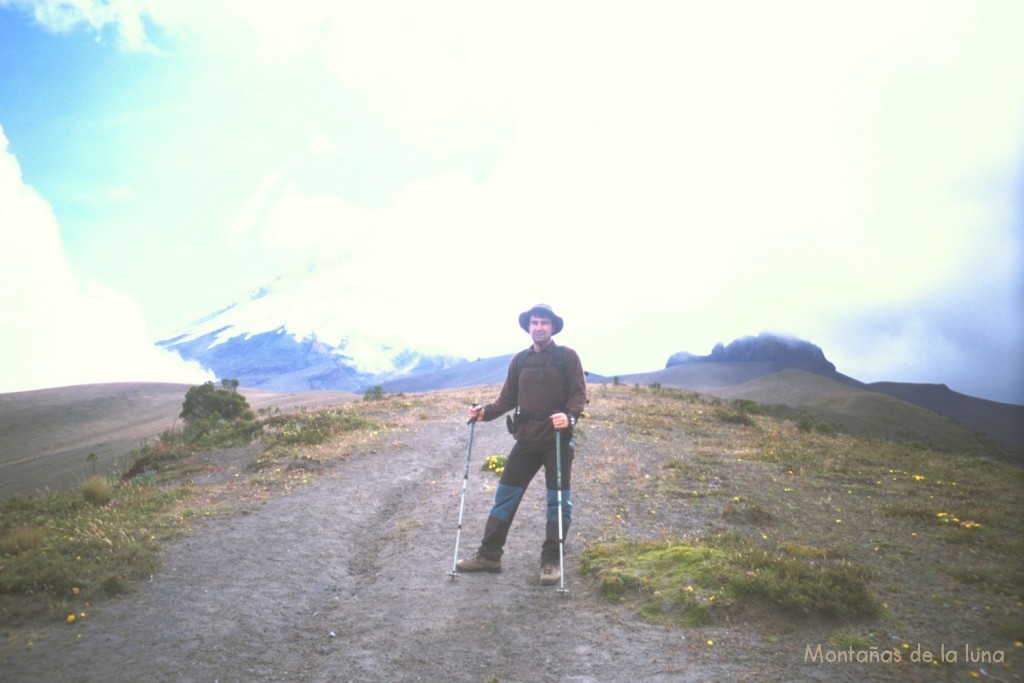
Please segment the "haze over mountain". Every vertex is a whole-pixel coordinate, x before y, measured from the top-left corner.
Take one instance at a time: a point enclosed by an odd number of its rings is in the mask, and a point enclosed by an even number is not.
[[[178,353],[183,359],[196,361],[220,378],[238,379],[243,386],[272,391],[336,390],[358,391],[390,379],[439,370],[465,362],[461,359],[408,346],[396,330],[366,329],[357,314],[331,299],[333,305],[310,308],[303,302],[322,299],[332,285],[321,272],[311,271],[278,279],[243,299],[205,317],[157,344]],[[365,301],[366,294],[351,293]]]
[[[219,378],[237,379],[243,387],[280,392],[331,390],[361,393],[378,384],[388,393],[419,392],[502,383],[507,373],[512,353],[473,360],[420,346],[418,321],[394,321],[390,329],[365,329],[357,315],[341,306],[315,310],[301,304],[305,300],[318,300],[331,285],[321,273],[313,272],[282,278],[158,343],[214,373]],[[839,372],[820,347],[808,341],[780,334],[765,333],[716,344],[706,356],[683,351],[672,353],[663,369],[617,377],[599,375],[584,363],[591,383],[619,381],[701,391],[729,398],[749,398],[765,404],[783,404],[817,413],[821,418],[842,423],[844,417],[822,403],[869,402],[880,415],[901,413],[899,408],[883,404],[894,399],[958,421],[1014,447],[1024,448],[1024,407],[973,398],[938,384],[928,385],[887,382],[867,384]],[[879,430],[888,436],[903,430],[896,423]],[[918,437],[927,442],[927,427],[920,427]]]

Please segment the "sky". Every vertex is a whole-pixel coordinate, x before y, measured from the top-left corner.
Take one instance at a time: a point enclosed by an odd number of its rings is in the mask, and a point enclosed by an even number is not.
[[[401,329],[411,342],[473,358],[507,354],[529,343],[515,322],[520,310],[547,302],[567,321],[558,341],[577,349],[589,370],[608,375],[658,370],[675,351],[706,355],[715,344],[767,331],[800,337],[820,346],[839,371],[860,380],[941,383],[973,396],[1024,404],[1024,43],[1024,2],[1007,1],[755,2],[514,3],[203,0],[0,0],[0,375],[0,392],[101,381],[197,381],[209,376],[153,344],[287,273],[330,270],[332,285],[311,290],[305,315],[348,315],[364,329]]]

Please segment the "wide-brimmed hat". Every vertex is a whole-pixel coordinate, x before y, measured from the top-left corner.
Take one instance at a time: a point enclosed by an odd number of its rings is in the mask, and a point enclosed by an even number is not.
[[[564,320],[554,313],[553,309],[548,304],[538,304],[519,315],[519,325],[525,331],[529,332],[529,324],[530,316],[534,314],[541,316],[551,318],[553,325],[553,330],[552,334],[558,334],[563,328],[564,324]]]

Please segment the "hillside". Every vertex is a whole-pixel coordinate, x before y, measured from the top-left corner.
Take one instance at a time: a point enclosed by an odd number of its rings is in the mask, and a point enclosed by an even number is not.
[[[1008,444],[1024,450],[1024,407],[980,399],[955,392],[944,385],[879,382],[866,385],[869,390],[889,395],[959,421]]]
[[[654,385],[703,392],[731,399],[743,398],[767,404],[783,405],[802,410],[850,431],[870,433],[885,438],[918,440],[934,447],[998,453],[1003,457],[1020,460],[1024,451],[1024,407],[988,401],[944,390],[941,400],[935,400],[933,394],[919,385],[892,383],[867,385],[839,373],[816,373],[767,362],[708,362],[673,366],[660,371],[620,376],[617,380],[629,384]]]
[[[512,354],[471,360],[416,351],[397,337],[387,340],[365,335],[342,310],[321,311],[318,320],[294,319],[297,298],[312,294],[308,272],[300,277],[283,279],[257,291],[247,299],[214,312],[158,345],[178,353],[182,358],[196,361],[219,377],[238,379],[242,385],[273,392],[340,390],[362,393],[379,385],[388,393],[428,392],[503,382]],[[885,382],[869,385],[839,372],[820,347],[808,341],[777,333],[763,333],[717,344],[704,356],[681,351],[670,355],[664,369],[617,377],[626,383],[655,384],[699,391],[738,386],[763,376],[794,369],[855,387],[890,396],[952,419],[1017,450],[1024,451],[1024,408],[958,394],[943,386]],[[857,426],[883,436],[894,432],[891,424]],[[609,381],[585,365],[593,383]],[[760,393],[746,398],[784,404]],[[807,396],[800,407],[811,406],[815,401]]]
[[[27,493],[44,488],[62,488],[75,484],[93,471],[108,472],[123,467],[130,453],[167,430],[181,429],[179,417],[188,385],[157,383],[113,383],[0,394],[0,501],[15,493]],[[253,409],[272,408],[288,409],[317,406],[351,400],[353,395],[340,392],[275,393],[246,389],[244,393]],[[86,460],[91,452],[97,456],[95,463]]]
[[[760,403],[783,405],[803,411],[816,420],[832,424],[846,432],[871,434],[893,441],[917,441],[939,450],[984,453],[997,457],[1021,459],[1021,455],[949,418],[904,400],[882,393],[859,388],[800,370],[785,370],[732,386],[711,388],[706,393],[728,399],[749,399]]]
[[[592,386],[588,415],[579,425],[573,469],[574,520],[566,550],[566,595],[536,584],[544,514],[543,486],[531,486],[512,529],[501,575],[450,577],[466,457],[471,460],[460,554],[472,552],[489,510],[497,478],[480,467],[485,457],[508,452],[510,440],[501,421],[466,427],[465,406],[494,395],[496,386],[341,403],[326,408],[367,420],[365,428],[282,450],[255,447],[211,452],[129,484],[75,536],[120,539],[104,525],[126,503],[130,488],[187,486],[146,535],[161,544],[161,566],[138,578],[135,588],[112,600],[102,595],[103,577],[85,574],[38,613],[26,606],[42,596],[0,595],[0,667],[7,680],[297,680],[492,681],[779,680],[792,681],[1019,680],[1024,669],[1024,612],[1020,571],[1024,471],[1018,466],[960,453],[936,453],[916,445],[821,432],[714,397],[664,389],[609,384]],[[757,560],[731,577],[696,570],[670,574],[694,558],[732,562]],[[0,507],[0,539],[34,513],[25,502]],[[2,573],[21,571],[31,557],[4,555]],[[955,651],[957,660],[923,665],[913,657]],[[645,546],[675,560],[644,563],[634,550]],[[834,603],[847,583],[858,591],[854,602]],[[277,422],[280,434],[301,432],[301,423]]]
[[[1024,407],[984,400],[954,392],[941,385],[923,385],[891,382],[867,384],[836,371],[818,347],[802,342],[776,343],[776,337],[765,336],[752,340],[739,340],[704,357],[675,353],[666,369],[608,377],[588,372],[588,383],[618,382],[643,386],[658,385],[799,408],[850,430],[865,431],[888,438],[912,438],[937,446],[952,437],[951,447],[962,448],[973,442],[973,447],[992,450],[993,445],[975,431],[997,440],[994,449],[1012,451],[1004,457],[1016,457],[1013,452],[1024,452]],[[508,354],[384,382],[381,387],[391,393],[436,391],[503,382],[512,356]],[[855,402],[831,407],[840,394]],[[960,433],[947,422],[956,420],[968,433]],[[929,415],[908,408],[904,403],[929,411]]]

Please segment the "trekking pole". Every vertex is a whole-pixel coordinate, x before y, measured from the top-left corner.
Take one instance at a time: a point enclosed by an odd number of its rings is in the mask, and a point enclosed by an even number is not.
[[[561,462],[561,430],[556,430],[556,474],[558,517],[559,551],[559,580],[560,584],[556,592],[563,594],[567,593],[567,589],[564,586],[564,549],[563,526],[562,493]]]
[[[457,571],[458,551],[463,520],[463,515],[470,463],[474,429],[476,421],[475,419],[468,420],[469,428],[469,441],[466,458],[459,513],[452,570],[449,574],[453,581],[459,574]],[[474,403],[473,408],[479,404]]]

